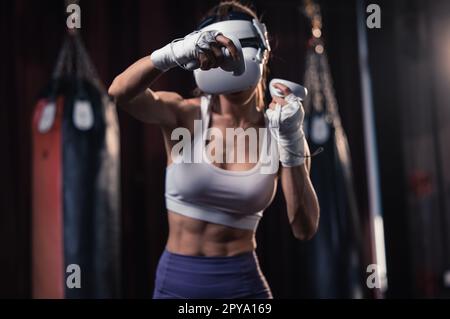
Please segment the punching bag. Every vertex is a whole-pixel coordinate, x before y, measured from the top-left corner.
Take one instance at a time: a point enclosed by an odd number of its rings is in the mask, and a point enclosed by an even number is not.
[[[362,298],[364,293],[364,270],[362,266],[362,235],[353,182],[350,154],[346,136],[340,121],[324,44],[320,37],[321,32],[316,32],[309,43],[306,59],[305,84],[309,93],[305,101],[305,133],[309,145],[312,150],[321,148],[325,149],[319,156],[315,156],[311,168],[311,179],[317,194],[321,210],[320,226],[316,235],[306,247],[305,266],[309,297],[316,298]],[[307,1],[306,12],[312,22],[313,30],[321,30],[321,17],[319,7],[311,1]]]
[[[119,178],[120,158],[119,132],[115,106],[110,100],[100,82],[77,33],[70,33],[63,44],[51,82],[43,92],[36,106],[32,123],[33,164],[32,215],[32,260],[33,298],[112,298],[119,297],[120,267],[120,182]]]

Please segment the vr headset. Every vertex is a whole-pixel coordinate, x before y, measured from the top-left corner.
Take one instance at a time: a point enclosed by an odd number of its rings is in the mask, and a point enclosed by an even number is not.
[[[246,90],[256,86],[261,78],[264,64],[269,55],[270,48],[266,26],[250,15],[242,12],[235,12],[231,11],[225,19],[219,22],[219,16],[212,16],[208,17],[200,23],[197,30],[202,31],[214,30],[219,31],[226,37],[230,38],[238,49],[242,51],[243,60],[238,72],[234,72],[227,67],[211,69],[206,71],[199,69],[194,70],[194,75],[197,86],[204,92],[210,94],[228,94]],[[227,54],[224,59],[232,59]]]

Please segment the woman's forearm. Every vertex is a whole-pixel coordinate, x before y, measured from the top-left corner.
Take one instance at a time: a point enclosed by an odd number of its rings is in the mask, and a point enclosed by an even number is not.
[[[307,240],[313,237],[317,230],[319,221],[320,211],[318,200],[311,182],[309,175],[308,160],[305,164],[293,167],[283,167],[281,173],[281,179],[283,191],[285,196],[289,220],[295,237],[301,240]]]

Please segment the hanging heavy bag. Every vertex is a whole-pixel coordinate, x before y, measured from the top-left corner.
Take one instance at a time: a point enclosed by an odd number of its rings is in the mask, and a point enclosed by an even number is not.
[[[33,298],[110,298],[119,296],[120,264],[120,229],[119,130],[114,106],[100,84],[87,54],[77,34],[71,33],[67,37],[60,54],[50,87],[43,95],[36,108],[33,123],[33,272]]]
[[[320,156],[316,157],[311,168],[311,179],[317,194],[321,209],[321,220],[318,232],[305,251],[307,256],[306,268],[310,297],[321,298],[349,298],[362,297],[364,292],[362,285],[364,281],[364,271],[361,264],[363,246],[360,224],[352,178],[350,155],[346,137],[342,127],[337,109],[337,105],[333,90],[331,76],[326,55],[323,51],[323,43],[320,39],[314,38],[307,53],[305,85],[309,89],[309,94],[305,102],[305,131],[311,149],[323,147],[324,151]],[[316,46],[320,46],[322,50],[317,52]]]

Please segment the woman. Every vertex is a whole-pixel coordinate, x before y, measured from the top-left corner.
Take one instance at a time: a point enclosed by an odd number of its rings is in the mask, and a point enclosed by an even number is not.
[[[274,97],[268,108],[264,107],[264,97],[266,65],[270,50],[266,33],[253,10],[235,1],[225,1],[211,10],[197,31],[158,50],[136,62],[114,79],[108,93],[115,98],[119,106],[141,121],[159,125],[163,132],[168,161],[166,175],[166,202],[168,210],[169,234],[166,246],[158,266],[155,284],[154,298],[272,298],[272,294],[260,269],[256,255],[255,231],[264,209],[271,203],[276,189],[279,175],[287,205],[287,212],[294,236],[301,240],[310,239],[318,229],[319,205],[309,177],[309,154],[302,130],[303,109],[287,87],[280,84],[274,85],[284,97]],[[262,172],[260,168],[264,152],[258,147],[256,163],[250,160],[255,151],[248,147],[244,147],[245,162],[219,160],[230,156],[229,151],[237,151],[236,147],[220,152],[220,146],[234,144],[235,139],[208,139],[205,128],[198,137],[195,132],[195,120],[203,120],[203,126],[225,134],[227,128],[257,129],[268,128],[270,134],[257,135],[258,143],[276,145],[275,151],[265,155],[283,166],[274,172]],[[210,93],[199,97],[185,98],[174,92],[153,91],[149,88],[160,74],[176,66],[194,70],[197,84]],[[213,160],[190,163],[176,161],[172,153],[176,144],[171,135],[176,128],[183,128],[194,135],[193,144],[199,146],[201,157],[205,157],[203,147],[214,149]],[[238,66],[245,58],[245,74],[240,77],[233,77],[223,70],[226,64]],[[226,36],[215,28],[232,31]],[[231,34],[240,34],[239,42],[232,38]],[[244,54],[239,56],[240,44]],[[245,35],[248,31],[251,37]]]

